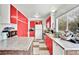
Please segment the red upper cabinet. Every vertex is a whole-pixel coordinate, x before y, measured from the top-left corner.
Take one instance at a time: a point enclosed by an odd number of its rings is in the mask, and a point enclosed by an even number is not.
[[[10,23],[17,24],[17,18],[15,18],[11,17],[10,19]]]
[[[34,28],[35,26],[35,21],[30,21],[30,28]]]
[[[48,16],[46,20],[46,27],[49,28],[51,27],[51,16]]]
[[[34,37],[35,35],[35,31],[30,31],[30,37]]]
[[[17,19],[18,25],[17,23],[18,35],[20,37],[27,37],[28,35],[28,18],[23,15],[19,10],[18,12],[18,21]]]
[[[17,9],[12,5],[10,5],[10,16],[17,16]]]
[[[12,5],[10,5],[10,23],[16,24],[17,22],[17,16],[18,18],[17,13],[17,9]]]
[[[18,21],[18,26],[17,24],[18,30],[17,31],[18,37],[27,37],[28,35],[28,24],[24,23],[20,21]]]
[[[28,22],[28,18],[23,15],[19,10],[18,12],[18,20],[22,21],[26,23]]]
[[[42,21],[36,21],[36,24],[42,24]]]

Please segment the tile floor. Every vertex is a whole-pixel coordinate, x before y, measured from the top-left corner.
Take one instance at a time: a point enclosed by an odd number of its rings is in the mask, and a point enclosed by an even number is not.
[[[38,40],[34,40],[33,45],[33,55],[49,55],[49,52],[45,44],[44,40],[42,40],[36,39]]]

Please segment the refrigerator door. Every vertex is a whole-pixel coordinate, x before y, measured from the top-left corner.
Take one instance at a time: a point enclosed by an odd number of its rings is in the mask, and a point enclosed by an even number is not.
[[[42,30],[35,30],[35,39],[42,39]]]
[[[41,29],[42,31],[42,25],[35,25],[35,30],[36,30],[39,29],[37,30]]]
[[[35,39],[42,39],[42,25],[35,25]]]

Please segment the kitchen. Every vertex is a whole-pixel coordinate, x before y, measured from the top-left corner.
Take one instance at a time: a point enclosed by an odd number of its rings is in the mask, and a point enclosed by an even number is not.
[[[73,32],[75,34],[77,34],[77,40],[79,37],[78,38],[79,33],[78,35],[79,28],[78,30],[79,25],[78,20],[79,20],[78,18],[79,14],[78,9],[79,11],[79,5],[75,4],[70,4],[72,5],[68,4],[0,4],[0,55],[79,55],[79,44],[73,43],[66,40],[63,40],[60,36],[60,35],[64,35],[66,33],[63,31],[67,30],[67,31],[69,30]],[[74,19],[77,19],[76,23],[74,20]],[[75,23],[77,24],[75,26],[74,22]],[[72,23],[71,21],[73,21],[73,23]],[[73,26],[71,25],[73,24]]]

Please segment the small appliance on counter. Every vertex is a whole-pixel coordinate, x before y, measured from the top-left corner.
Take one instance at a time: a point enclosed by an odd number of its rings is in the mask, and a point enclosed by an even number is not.
[[[17,35],[16,34],[16,33],[15,29],[12,27],[5,27],[2,31],[1,36],[2,34],[2,39],[6,39],[10,37],[11,37],[13,32],[15,32],[15,34],[12,35]]]
[[[32,28],[28,31],[36,31],[34,30],[36,29]]]
[[[7,32],[15,28],[11,27],[6,27],[1,31],[3,32]]]

